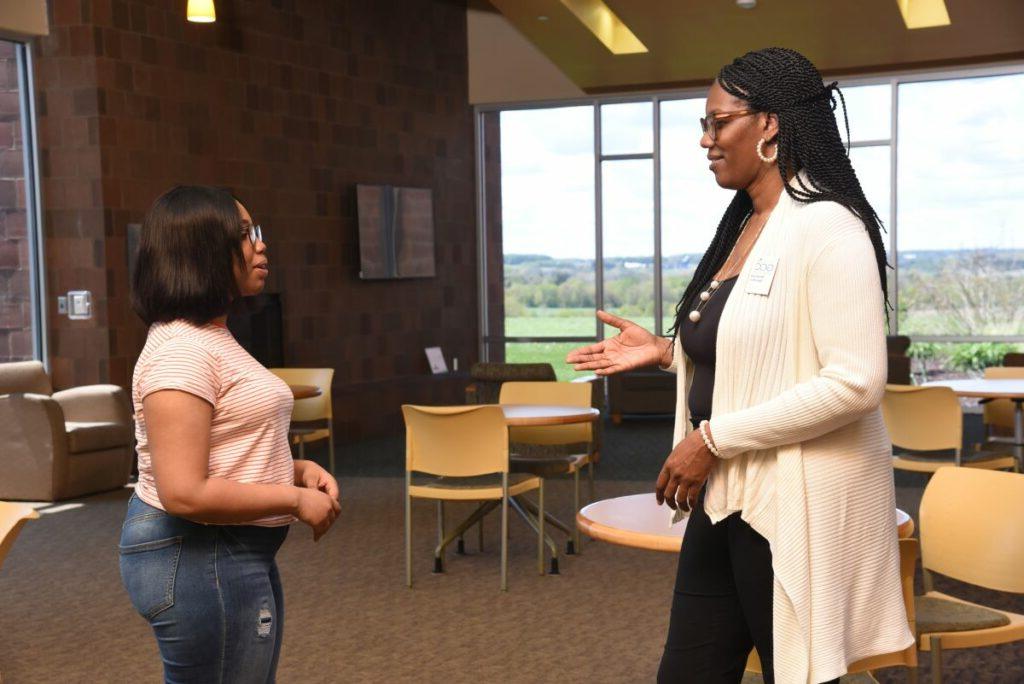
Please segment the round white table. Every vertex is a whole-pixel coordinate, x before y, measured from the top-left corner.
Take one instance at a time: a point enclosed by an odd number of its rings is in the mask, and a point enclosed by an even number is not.
[[[556,405],[513,404],[502,404],[501,408],[505,414],[507,424],[511,427],[542,426],[548,426],[590,422],[596,421],[600,415],[599,410],[591,407],[579,407]]]
[[[577,523],[582,531],[592,538],[628,547],[677,553],[680,549],[688,518],[670,526],[671,510],[665,505],[658,506],[654,493],[643,493],[600,500],[583,507],[577,514]],[[914,522],[905,511],[896,508],[898,538],[909,538],[914,532]]]
[[[950,388],[954,393],[961,397],[966,397],[988,399],[1009,399],[1015,404],[1014,423],[1013,453],[1020,467],[1024,470],[1024,379],[964,379],[962,380],[946,380],[927,382],[923,386],[942,386]]]

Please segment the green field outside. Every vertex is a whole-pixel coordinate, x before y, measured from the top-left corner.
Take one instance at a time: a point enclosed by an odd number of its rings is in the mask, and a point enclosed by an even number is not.
[[[527,309],[528,315],[505,318],[505,336],[510,337],[545,337],[564,336],[585,337],[594,335],[596,321],[593,310],[588,308],[544,309]],[[576,373],[563,361],[570,350],[589,342],[562,342],[522,343],[508,342],[506,346],[506,361],[512,363],[529,363],[546,362],[552,365],[559,380],[569,380],[588,373]],[[636,317],[633,321],[649,330],[653,329],[653,318],[649,317]],[[609,327],[607,335],[613,335],[617,332]]]

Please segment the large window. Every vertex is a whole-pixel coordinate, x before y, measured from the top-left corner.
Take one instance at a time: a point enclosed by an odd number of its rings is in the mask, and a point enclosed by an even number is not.
[[[24,360],[43,357],[43,338],[40,311],[41,291],[38,236],[35,207],[35,185],[33,133],[29,84],[28,51],[23,44],[0,40],[0,362]]]
[[[595,308],[594,124],[592,107],[569,107],[501,112],[501,218],[505,291],[504,312],[505,354],[509,361],[548,361],[559,367],[572,343],[557,338],[592,339],[595,334]]]
[[[980,78],[929,81],[902,85],[899,90],[898,230],[899,330],[905,334],[922,336],[1007,337],[1024,335],[1024,139],[1018,133],[1024,105],[1024,73]]]
[[[551,361],[562,378],[572,374],[560,361],[570,347],[612,333],[595,324],[593,308],[604,308],[663,334],[672,326],[675,307],[733,194],[716,186],[701,146],[698,118],[704,115],[704,91],[629,100],[597,99],[569,106],[506,110],[481,107],[481,114],[500,111],[502,259],[505,283],[505,337],[485,336],[486,349],[503,349],[508,361]],[[1024,142],[1013,126],[1024,109],[1024,67],[841,83],[849,120],[848,138],[841,105],[835,109],[839,127],[859,182],[886,229],[891,304],[890,333],[911,335],[918,358],[941,358],[952,367],[975,370],[1024,340]]]

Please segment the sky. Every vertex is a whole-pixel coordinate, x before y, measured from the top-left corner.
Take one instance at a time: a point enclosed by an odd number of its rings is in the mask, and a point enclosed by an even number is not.
[[[1018,125],[1024,111],[1024,73],[1004,76],[900,84],[897,93],[899,118],[897,128],[898,244],[900,250],[1003,248],[1024,248],[1024,138]],[[545,254],[562,258],[594,258],[595,248],[594,110],[590,105],[501,112],[503,242],[506,254]],[[704,115],[704,98],[663,102],[661,112],[662,200],[662,248],[664,254],[703,253],[732,194],[716,185],[699,142],[699,117]],[[649,256],[653,254],[653,164],[652,160],[605,160],[602,170],[605,256]],[[853,141],[887,141],[878,146],[853,148],[850,155],[865,193],[886,225],[890,225],[891,122],[892,92],[889,84],[844,88]],[[651,153],[653,145],[653,103],[643,102],[601,106],[602,149],[605,154]],[[841,108],[837,111],[841,134],[845,137]]]

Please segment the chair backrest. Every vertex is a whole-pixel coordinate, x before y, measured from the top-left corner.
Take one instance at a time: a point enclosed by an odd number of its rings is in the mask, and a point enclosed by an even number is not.
[[[37,361],[26,361],[24,362],[13,362],[0,364],[0,394],[19,393],[28,393],[49,395],[53,393],[51,382],[42,363]]]
[[[1024,593],[1024,475],[976,468],[943,467],[937,470],[925,488],[919,511],[922,564],[924,569],[934,571],[958,580],[999,591]]]
[[[556,382],[541,382],[507,382],[502,385],[499,398],[500,404],[534,404],[559,406],[590,407],[592,402],[592,387],[590,383]],[[513,427],[509,429],[509,438],[511,442],[543,445],[589,443],[593,440],[593,423],[588,422],[564,425],[531,427]]]
[[[1024,366],[1024,353],[1016,352],[1012,352],[1004,355],[1003,362],[1003,367],[1019,367]]]
[[[290,385],[315,385],[321,389],[321,394],[315,397],[295,400],[291,421],[302,422],[333,418],[331,388],[334,372],[334,368],[269,368],[270,371]]]
[[[435,407],[429,406],[402,405],[406,429],[406,470],[453,477],[467,477],[488,474],[509,472],[508,443],[508,430],[502,408],[492,405]]]
[[[983,404],[983,420],[986,425],[997,426],[1013,430],[1014,424],[1014,403],[1008,399],[996,399]],[[1002,366],[998,367],[989,367],[984,370],[984,379],[1024,379],[1024,367],[1013,367]]]
[[[946,387],[929,387],[898,385],[886,385],[882,406],[882,413],[892,444],[898,447],[919,451],[958,450],[962,447],[963,418],[961,406],[954,392]]]
[[[39,518],[39,514],[31,507],[27,505],[0,501],[0,567],[24,524],[27,520]]]
[[[553,368],[550,363],[513,363],[491,362],[478,362],[473,364],[470,370],[470,376],[473,381],[472,403],[483,404],[497,403],[501,384],[508,381],[553,381],[557,378]]]

